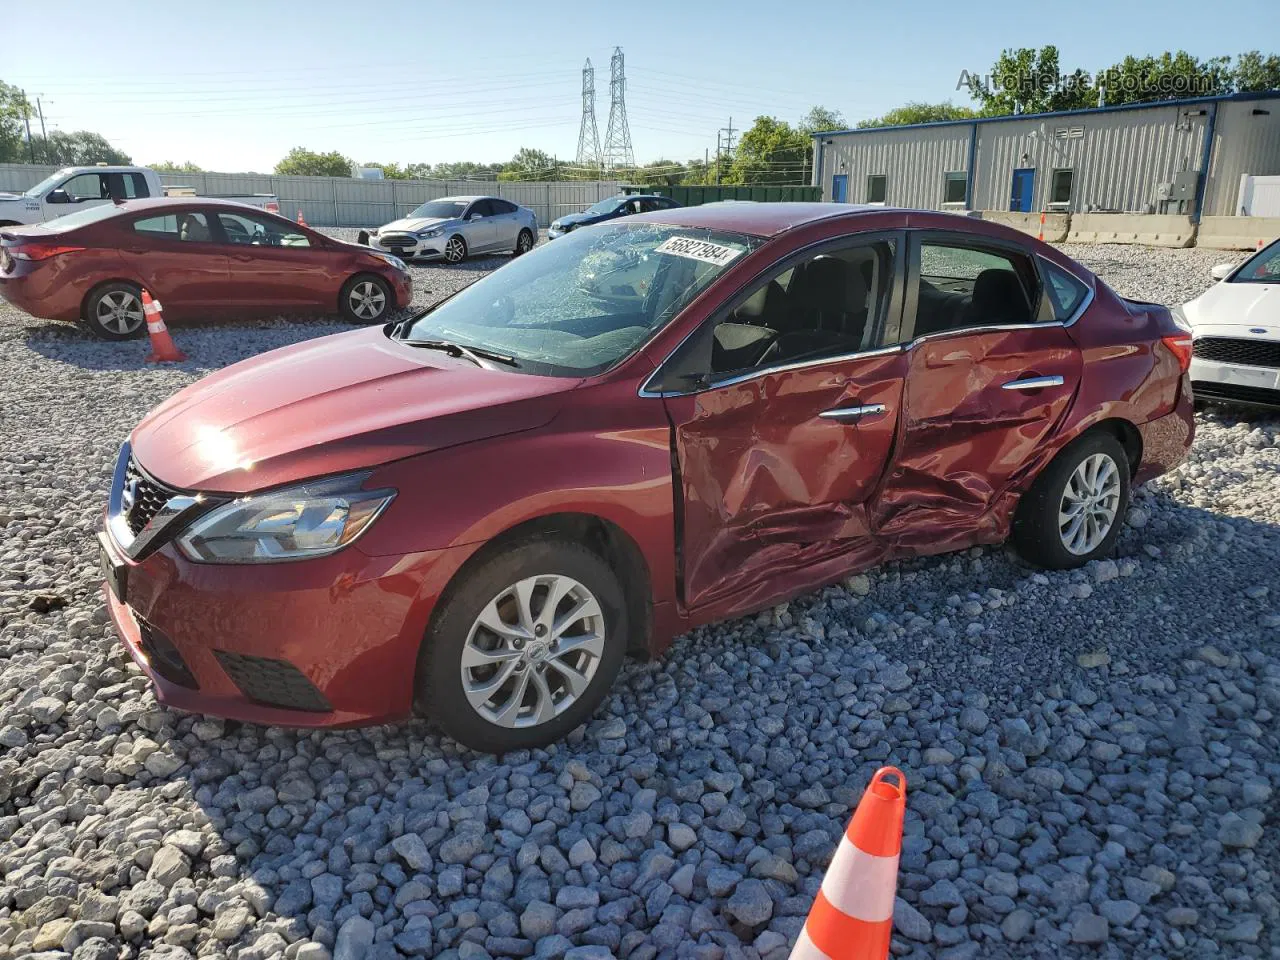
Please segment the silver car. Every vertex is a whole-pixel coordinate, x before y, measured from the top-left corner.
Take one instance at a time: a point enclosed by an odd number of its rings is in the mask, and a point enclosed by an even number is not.
[[[537,240],[537,219],[533,211],[501,198],[480,196],[457,196],[427,201],[404,218],[396,220],[373,231],[368,240],[369,246],[405,259],[443,259],[449,263],[459,263],[472,254],[510,252],[519,255],[531,249]]]

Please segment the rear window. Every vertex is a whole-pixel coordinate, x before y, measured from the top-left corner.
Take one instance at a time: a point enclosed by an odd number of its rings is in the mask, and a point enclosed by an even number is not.
[[[69,214],[46,222],[45,226],[53,228],[72,229],[98,222],[120,215],[120,208],[113,204],[106,204],[81,209]]]
[[[1055,319],[1061,322],[1067,321],[1075,314],[1088,292],[1088,287],[1080,280],[1059,267],[1045,260],[1040,260],[1046,279],[1046,291],[1053,308]]]

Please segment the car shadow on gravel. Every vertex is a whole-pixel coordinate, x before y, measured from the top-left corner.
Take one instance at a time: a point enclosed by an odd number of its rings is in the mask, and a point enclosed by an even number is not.
[[[481,956],[560,955],[575,944],[648,957],[693,938],[711,953],[783,959],[797,936],[835,843],[868,777],[883,762],[905,769],[912,785],[900,885],[899,954],[924,930],[969,929],[987,957],[1092,955],[1099,915],[1113,917],[1106,938],[1120,951],[1177,950],[1227,936],[1238,910],[1210,892],[1210,882],[1244,884],[1280,847],[1247,831],[1229,851],[1215,838],[1234,813],[1267,817],[1249,772],[1276,768],[1276,742],[1231,695],[1266,703],[1261,649],[1273,649],[1280,526],[1176,503],[1163,492],[1143,491],[1113,557],[1077,571],[1043,573],[999,547],[892,563],[759,614],[694,630],[656,662],[628,663],[597,718],[551,748],[492,757],[464,751],[420,721],[355,731],[300,732],[189,717],[157,707],[161,746],[180,766],[170,779],[199,806],[212,837],[197,856],[168,855],[175,873],[222,886],[206,903],[224,939],[256,913],[257,956],[301,939],[343,948],[336,957]],[[1200,910],[1200,927],[1184,925],[1187,910]]]

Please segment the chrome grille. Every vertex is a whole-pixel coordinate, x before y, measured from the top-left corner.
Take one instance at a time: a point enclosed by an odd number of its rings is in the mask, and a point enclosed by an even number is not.
[[[406,246],[414,246],[417,242],[417,237],[409,234],[383,234],[376,239],[380,245],[401,247]]]
[[[1210,361],[1275,368],[1280,366],[1280,342],[1275,341],[1220,337],[1203,337],[1193,340],[1193,356]]]
[[[126,521],[131,532],[136,536],[141,532],[175,492],[161,485],[142,472],[134,459],[130,457],[126,468],[122,501]]]

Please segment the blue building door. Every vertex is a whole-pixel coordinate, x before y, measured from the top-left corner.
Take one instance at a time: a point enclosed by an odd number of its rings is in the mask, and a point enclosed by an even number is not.
[[[833,176],[833,201],[839,203],[844,203],[848,201],[848,175],[844,174],[838,174]]]
[[[1010,206],[1010,210],[1014,212],[1033,212],[1035,170],[1031,168],[1013,170]]]

